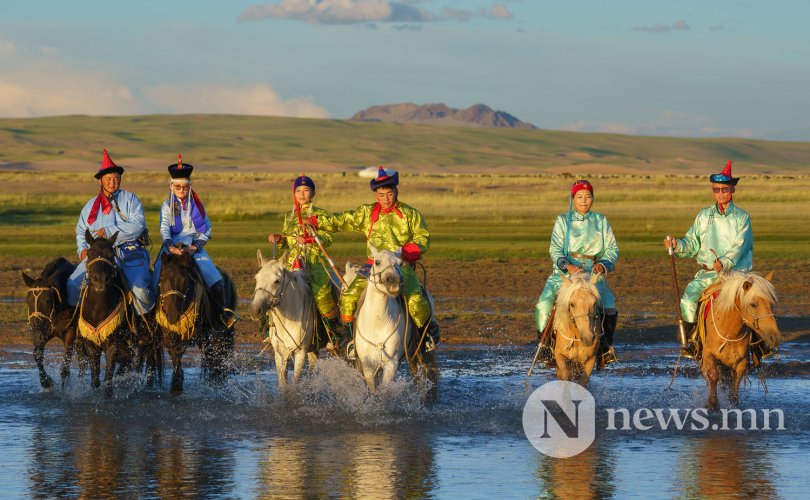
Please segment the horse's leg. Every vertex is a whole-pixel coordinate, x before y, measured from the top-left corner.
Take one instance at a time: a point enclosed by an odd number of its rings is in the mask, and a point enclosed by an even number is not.
[[[316,350],[315,352],[307,352],[308,370],[310,372],[314,370],[315,365],[319,359],[319,354]]]
[[[45,389],[50,389],[54,383],[45,370],[43,358],[44,358],[44,348],[49,339],[46,335],[38,332],[33,333],[33,342],[34,346],[33,350],[33,354],[39,373],[40,384]]]
[[[718,405],[717,390],[717,385],[719,378],[719,372],[715,358],[712,354],[707,355],[704,353],[702,368],[703,373],[707,381],[709,388],[709,396],[707,404],[708,410],[716,410]]]
[[[555,350],[554,355],[556,363],[556,371],[558,379],[567,381],[571,379],[571,376],[568,363],[568,359],[564,356],[560,350]]]
[[[86,344],[85,345],[88,352],[90,370],[91,384],[92,388],[98,389],[101,385],[100,381],[101,347],[94,345],[91,347]]]
[[[106,362],[104,381],[104,388],[105,396],[112,396],[112,382],[117,358],[119,354],[117,344],[114,339],[107,339],[107,347],[104,351]]]
[[[596,351],[593,356],[589,357],[589,358],[585,363],[583,367],[582,374],[580,378],[581,380],[580,384],[584,387],[587,386],[590,377],[594,369],[596,363],[597,355],[598,351]]]
[[[739,361],[733,369],[731,374],[732,378],[730,382],[730,400],[732,405],[737,406],[739,402],[739,388],[742,377],[745,375],[747,368],[747,354]]]
[[[170,389],[170,393],[175,396],[179,395],[183,392],[184,374],[182,366],[182,359],[185,349],[185,345],[179,336],[175,334],[169,334],[167,349],[169,352],[172,362],[172,380]]]
[[[376,380],[376,369],[368,363],[360,363],[360,358],[358,355],[357,359],[361,369],[364,378],[371,392],[376,392],[377,387]]]
[[[69,327],[65,329],[64,340],[64,349],[65,351],[62,368],[60,374],[62,387],[64,387],[66,381],[70,375],[70,365],[75,347],[76,333],[75,328]]]
[[[297,383],[300,379],[304,368],[307,357],[305,349],[299,349],[294,353],[293,364],[293,381]]]
[[[274,353],[278,383],[279,390],[285,389],[287,382],[287,357],[286,348],[284,354],[280,353],[280,349],[274,348]]]
[[[381,385],[386,385],[394,381],[396,376],[398,365],[395,361],[388,361],[383,367],[382,372],[382,378]]]

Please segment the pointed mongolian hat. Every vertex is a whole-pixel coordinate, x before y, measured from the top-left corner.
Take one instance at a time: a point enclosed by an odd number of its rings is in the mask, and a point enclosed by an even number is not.
[[[732,177],[731,169],[732,163],[730,159],[726,165],[722,172],[718,174],[714,174],[710,176],[710,182],[715,183],[728,184],[734,186],[736,186],[740,178],[736,178]]]
[[[99,179],[104,175],[111,173],[123,174],[124,170],[123,168],[115,164],[109,156],[105,148],[103,151],[103,160],[100,168],[94,177],[97,179]]]
[[[301,186],[305,186],[309,187],[313,195],[315,192],[315,185],[314,181],[303,173],[302,172],[300,176],[296,177],[293,183],[293,191]]]
[[[190,164],[183,163],[181,154],[178,152],[178,159],[177,163],[168,166],[168,171],[172,179],[189,179],[194,167]]]
[[[387,170],[380,166],[379,165],[377,178],[370,181],[370,186],[372,191],[376,191],[378,188],[385,187],[394,187],[398,185],[399,181],[397,171],[391,169]]]

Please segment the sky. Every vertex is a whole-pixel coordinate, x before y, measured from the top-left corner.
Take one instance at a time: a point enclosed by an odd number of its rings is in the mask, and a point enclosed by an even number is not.
[[[441,102],[460,109],[480,102],[544,129],[687,137],[735,137],[799,141],[810,141],[810,2],[795,0],[383,0],[275,0],[263,3],[238,0],[140,0],[136,2],[64,0],[4,0],[0,6],[0,117],[36,117],[72,114],[121,115],[168,113],[222,113],[344,119],[369,106],[405,102],[420,104]]]

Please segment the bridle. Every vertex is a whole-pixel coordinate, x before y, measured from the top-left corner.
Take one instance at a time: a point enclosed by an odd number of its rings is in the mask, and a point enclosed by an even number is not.
[[[275,293],[263,287],[256,286],[254,293],[262,292],[270,297],[267,303],[269,309],[276,309],[281,303],[289,285],[292,281],[287,270],[282,268],[281,275],[282,273],[281,282]]]
[[[28,323],[31,324],[32,318],[38,318],[48,322],[52,331],[54,329],[53,316],[59,306],[63,304],[60,292],[56,287],[35,287],[29,289],[28,293],[34,297],[33,311],[32,313],[29,305],[28,312]],[[42,293],[48,291],[52,291],[54,294],[56,299],[49,315],[46,315],[38,309],[38,301]]]
[[[165,315],[164,300],[169,297],[176,296],[180,297],[182,306],[181,305],[181,309],[186,305],[187,299],[189,295],[193,290],[194,281],[187,273],[183,273],[186,278],[186,286],[185,293],[181,292],[182,291],[172,289],[165,292],[161,292],[159,296],[160,298],[160,305],[161,309]]]
[[[112,277],[116,277],[118,269],[114,262],[106,258],[102,257],[97,257],[87,263],[85,267],[87,272],[88,276],[90,275],[90,268],[94,263],[100,262],[109,265],[112,269]]]
[[[570,337],[561,331],[557,331],[557,333],[567,340],[569,341],[565,349],[570,349],[574,342],[582,342],[582,340],[579,336],[579,329],[577,328],[576,321],[579,318],[587,317],[590,319],[595,320],[604,319],[604,309],[601,300],[597,301],[595,311],[576,315],[569,315],[569,324],[573,325],[578,334],[574,337]],[[569,303],[569,309],[571,307]]]
[[[745,311],[747,313],[753,318],[753,322],[749,321],[739,306],[735,302],[735,307],[740,314],[742,319],[743,324],[761,336],[763,336],[763,333],[759,325],[759,320],[763,318],[773,317],[776,315],[773,313],[769,314],[757,315],[751,310],[750,306],[746,306]]]
[[[369,282],[371,282],[379,292],[389,295],[389,292],[380,288],[381,284],[385,288],[382,282],[382,278],[383,274],[390,269],[393,268],[398,277],[400,286],[401,286],[403,278],[401,267],[395,264],[390,264],[382,269],[375,272],[376,262],[375,263],[370,270],[369,277]]]

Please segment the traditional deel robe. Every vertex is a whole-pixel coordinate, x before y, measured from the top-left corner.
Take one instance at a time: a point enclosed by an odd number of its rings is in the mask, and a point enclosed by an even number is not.
[[[135,194],[118,189],[109,200],[101,194],[87,202],[81,212],[76,228],[77,253],[81,255],[82,251],[89,248],[84,234],[88,228],[95,237],[95,232],[103,228],[108,238],[118,232],[115,244],[116,256],[116,264],[123,273],[137,303],[135,309],[137,314],[144,314],[152,309],[155,302],[151,287],[152,276],[149,263],[149,253],[136,241],[146,229],[144,210],[140,201]],[[68,282],[68,303],[73,306],[77,305],[85,276],[86,258],[77,267]]]
[[[720,212],[716,204],[702,209],[683,239],[676,239],[675,255],[685,258],[696,257],[696,261],[704,268],[696,273],[694,278],[685,288],[680,305],[684,321],[692,323],[696,322],[696,316],[699,298],[705,289],[719,278],[719,274],[713,270],[714,261],[718,258],[725,271],[734,270],[748,273],[752,268],[753,258],[753,237],[749,214],[730,202],[724,213]]]
[[[295,208],[285,217],[282,228],[283,238],[281,244],[282,249],[289,249],[289,256],[285,265],[289,270],[305,269],[317,308],[322,316],[326,318],[336,317],[337,311],[332,294],[330,275],[325,267],[318,247],[314,238],[301,227],[302,219],[309,219],[317,224],[317,219],[328,216],[328,212],[309,203],[300,206],[301,221]],[[316,230],[319,239],[324,247],[330,246],[333,240],[331,234],[321,229]],[[300,246],[296,240],[299,235],[305,237],[305,244]]]
[[[430,237],[425,221],[419,211],[398,201],[388,211],[383,211],[378,203],[363,205],[356,209],[323,217],[318,216],[318,228],[332,232],[351,231],[364,233],[367,239],[367,254],[369,260],[364,267],[366,271],[372,266],[369,244],[380,250],[396,251],[402,249],[402,258],[407,262],[414,262],[429,249]],[[421,287],[413,267],[409,265],[403,265],[401,269],[403,278],[402,293],[406,300],[409,312],[418,328],[422,328],[431,317],[430,305],[422,293]],[[341,295],[339,307],[342,321],[348,322],[353,320],[357,303],[368,281],[367,277],[359,275]]]
[[[536,305],[535,312],[536,328],[542,332],[547,324],[559,290],[562,284],[562,277],[567,274],[566,263],[582,268],[587,272],[591,272],[595,264],[602,263],[608,272],[614,271],[619,254],[619,249],[612,229],[606,217],[602,213],[590,212],[583,215],[576,211],[571,212],[571,226],[568,231],[568,213],[557,216],[552,233],[549,251],[553,265],[554,271],[548,279]],[[595,283],[601,297],[604,309],[615,309],[615,298],[603,276]],[[568,235],[568,240],[566,245],[566,231]]]

